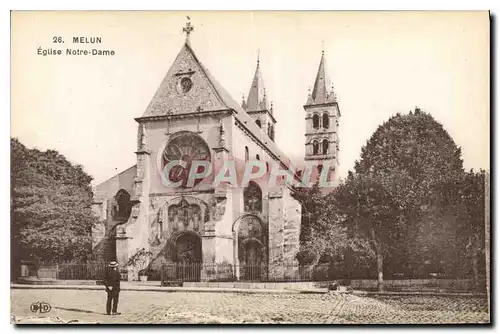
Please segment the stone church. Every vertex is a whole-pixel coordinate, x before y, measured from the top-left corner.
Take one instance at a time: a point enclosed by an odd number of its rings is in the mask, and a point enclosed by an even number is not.
[[[135,119],[138,125],[136,164],[95,187],[93,211],[101,220],[93,232],[93,251],[96,258],[107,261],[115,259],[130,273],[144,268],[153,271],[170,265],[191,263],[199,266],[193,280],[199,281],[235,279],[242,280],[279,280],[296,274],[298,269],[295,257],[298,251],[301,222],[301,206],[291,195],[291,189],[285,184],[270,186],[267,178],[252,180],[244,188],[212,183],[214,175],[207,176],[208,182],[186,183],[190,161],[209,161],[216,164],[232,159],[245,162],[253,159],[278,165],[292,177],[298,179],[292,163],[274,142],[277,120],[265,89],[258,60],[247,100],[240,104],[235,101],[202,64],[192,48],[189,37],[194,27],[188,22],[182,31],[187,35],[185,42],[142,116]],[[338,143],[337,130],[340,113],[333,89],[328,86],[323,53],[313,89],[308,95],[304,108],[306,121],[305,142],[306,150],[305,163],[328,161],[338,165]],[[186,168],[173,169],[166,175],[163,171],[168,162],[181,160],[187,163]],[[140,265],[129,262],[141,249],[146,258]],[[179,187],[166,187],[164,178],[181,183]]]

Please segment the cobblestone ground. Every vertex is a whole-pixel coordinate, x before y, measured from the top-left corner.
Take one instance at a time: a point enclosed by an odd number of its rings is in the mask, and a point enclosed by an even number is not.
[[[150,292],[121,291],[118,311],[123,314],[115,316],[105,316],[105,295],[104,291],[78,290],[55,290],[11,289],[11,315],[13,323],[206,323],[292,323],[296,324],[315,323],[341,324],[350,323],[360,323],[364,324],[379,323],[483,323],[489,322],[487,299],[478,297],[400,296],[366,297],[342,294],[250,294],[238,293]],[[51,312],[44,314],[38,314],[30,312],[30,305],[34,302],[46,302],[52,306]]]

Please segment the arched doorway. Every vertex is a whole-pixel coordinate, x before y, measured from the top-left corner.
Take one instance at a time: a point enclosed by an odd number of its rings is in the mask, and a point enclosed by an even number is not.
[[[266,267],[267,263],[267,246],[266,229],[259,217],[255,215],[245,215],[236,221],[233,227],[235,235],[235,263],[237,264],[236,273],[237,278],[241,280],[260,281],[266,278],[267,271]]]
[[[176,265],[176,273],[177,279],[188,282],[200,281],[202,256],[202,250],[200,237],[196,233],[188,232],[184,232],[177,237],[175,245],[174,261]]]

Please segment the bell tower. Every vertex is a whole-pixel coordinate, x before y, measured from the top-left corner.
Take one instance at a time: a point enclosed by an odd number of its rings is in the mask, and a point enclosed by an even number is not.
[[[340,115],[340,110],[337,102],[337,98],[332,85],[330,85],[326,71],[324,50],[322,52],[321,59],[312,91],[309,92],[306,104],[304,105],[306,125],[305,140],[305,162],[306,166],[317,166],[317,172],[321,172],[325,166],[329,167],[327,181],[333,181],[333,174],[338,169],[339,161],[338,155],[339,149],[338,127]]]

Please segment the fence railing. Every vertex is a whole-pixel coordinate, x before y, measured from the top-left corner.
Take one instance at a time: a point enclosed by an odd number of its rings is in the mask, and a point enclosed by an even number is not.
[[[101,280],[104,278],[107,266],[107,263],[97,262],[99,263],[88,263],[80,264],[68,263],[70,264],[39,265],[34,271],[39,279],[47,279],[70,280]]]
[[[141,275],[146,275],[149,281],[160,281],[166,285],[178,285],[185,282],[288,282],[322,282],[335,281],[340,284],[349,285],[353,288],[365,290],[377,289],[377,280],[372,277],[364,277],[359,279],[339,277],[326,271],[323,267],[316,265],[283,264],[277,265],[250,265],[240,264],[236,265],[225,263],[203,263],[191,262],[189,263],[171,263],[141,271]],[[107,263],[99,262],[91,262],[82,264],[66,263],[68,264],[39,265],[32,270],[26,271],[31,275],[35,274],[40,279],[71,280],[91,280],[100,281],[104,279],[107,268]],[[384,281],[387,289],[396,291],[436,289],[457,290],[471,290],[475,288],[471,278],[418,278],[400,277],[396,279],[387,277]],[[120,268],[123,273],[122,280],[127,280],[126,268]],[[484,286],[484,277],[481,277],[481,286]]]
[[[219,281],[219,282],[236,281],[271,282],[298,282],[320,280],[315,278],[313,265],[303,266],[295,264],[265,265],[249,265],[241,264],[239,265],[211,263],[172,263],[163,265],[159,268],[161,281],[168,282]]]
[[[204,263],[191,262],[187,263],[178,263],[164,264],[155,268],[151,268],[141,271],[141,274],[147,276],[148,280],[165,281],[185,282],[208,281],[261,281],[278,282],[276,281],[296,282],[318,280],[324,280],[328,277],[315,277],[314,272],[314,266],[302,266],[293,264],[267,265],[235,265],[224,263]],[[66,264],[52,264],[38,265],[36,269],[30,272],[36,272],[36,276],[40,279],[79,280],[102,280],[106,273],[107,263],[96,262],[92,263],[76,264],[72,263]],[[123,267],[120,271],[127,271]]]

